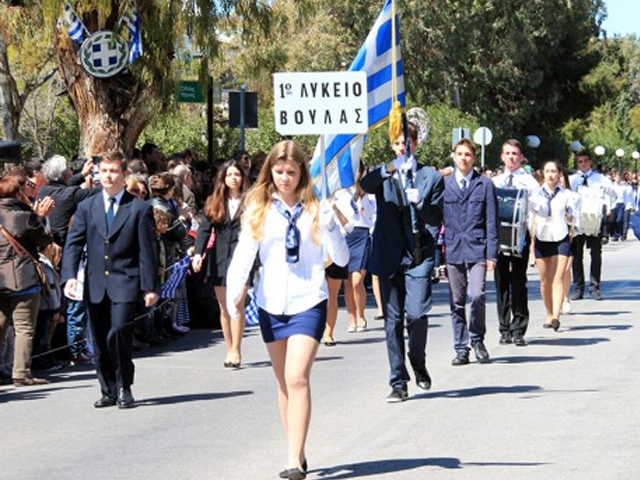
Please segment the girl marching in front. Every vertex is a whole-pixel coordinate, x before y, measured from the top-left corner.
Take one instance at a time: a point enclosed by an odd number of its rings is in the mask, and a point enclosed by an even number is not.
[[[280,473],[281,478],[300,480],[306,478],[307,467],[305,445],[310,420],[311,406],[309,378],[311,369],[325,326],[327,298],[324,264],[326,254],[339,266],[345,266],[349,260],[348,248],[341,233],[330,205],[326,202],[319,202],[314,193],[305,154],[300,145],[288,140],[276,144],[269,154],[252,189],[248,193],[240,238],[227,276],[227,306],[232,319],[237,319],[243,291],[257,252],[261,264],[255,289],[262,335],[267,347],[278,386],[278,398],[281,418],[288,442],[287,468]]]
[[[240,317],[235,321],[231,321],[226,304],[227,273],[238,241],[241,226],[242,196],[247,184],[247,177],[240,163],[236,161],[228,161],[219,169],[213,193],[208,198],[204,209],[205,219],[198,230],[195,247],[195,254],[192,260],[192,267],[197,274],[202,267],[205,258],[205,281],[212,283],[220,309],[220,321],[227,350],[223,365],[227,368],[239,368],[241,364],[241,343],[245,326],[244,310],[240,309]],[[246,286],[242,292],[242,302],[247,290]]]
[[[549,161],[544,164],[543,171],[544,182],[537,194],[533,197],[532,201],[539,206],[535,222],[535,253],[537,266],[540,272],[541,292],[546,311],[545,328],[553,328],[556,332],[560,326],[559,318],[564,296],[564,284],[563,279],[570,253],[570,240],[568,222],[572,222],[575,214],[573,198],[559,184],[561,169],[558,163],[554,161]]]

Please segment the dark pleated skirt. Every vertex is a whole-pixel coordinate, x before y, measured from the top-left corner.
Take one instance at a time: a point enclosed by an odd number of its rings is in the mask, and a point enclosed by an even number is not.
[[[325,300],[310,309],[294,315],[276,315],[259,308],[259,320],[262,336],[265,343],[281,340],[297,334],[307,335],[320,342],[325,328],[326,317],[327,301]]]

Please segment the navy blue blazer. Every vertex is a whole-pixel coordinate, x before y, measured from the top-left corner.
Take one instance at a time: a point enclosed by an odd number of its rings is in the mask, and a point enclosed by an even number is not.
[[[411,233],[410,211],[402,186],[401,173],[397,171],[386,177],[382,172],[384,166],[368,172],[360,181],[361,188],[368,193],[375,194],[377,212],[371,247],[371,254],[368,270],[374,274],[388,279],[395,274],[401,264],[413,265],[413,241]],[[425,253],[424,258],[432,257],[435,251],[437,232],[442,221],[442,207],[444,184],[442,176],[435,170],[426,166],[418,166],[414,180],[414,187],[417,188],[423,200],[421,207],[417,209],[418,221],[420,228],[421,244]]]
[[[491,180],[474,171],[469,185],[463,195],[454,174],[445,179],[444,208],[445,242],[446,262],[452,264],[474,263],[490,259],[497,259],[498,251],[498,209],[495,188]]]
[[[106,229],[106,212],[103,195],[99,194],[82,201],[79,205],[69,231],[64,250],[61,279],[63,283],[77,276],[77,270],[83,248],[87,245],[87,262],[85,278],[85,290],[90,296],[84,300],[99,304],[107,293],[112,302],[135,302],[143,292],[158,291],[159,285],[158,265],[159,261],[155,230],[155,224],[151,205],[125,191],[108,235]]]

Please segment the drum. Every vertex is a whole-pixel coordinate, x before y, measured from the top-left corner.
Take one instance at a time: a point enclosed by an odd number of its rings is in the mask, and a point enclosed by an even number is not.
[[[600,188],[580,186],[577,190],[581,197],[581,203],[579,229],[579,233],[588,236],[597,236],[600,234],[603,214],[605,207],[603,192]]]
[[[527,189],[512,189],[496,188],[498,204],[499,234],[499,251],[505,255],[521,257],[526,244],[527,222]]]

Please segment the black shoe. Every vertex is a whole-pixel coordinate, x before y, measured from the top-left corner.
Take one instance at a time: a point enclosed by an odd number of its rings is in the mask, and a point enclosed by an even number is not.
[[[119,409],[126,409],[135,407],[135,400],[130,389],[126,388],[120,388],[118,391],[118,397],[116,403]]]
[[[592,289],[591,291],[590,289],[590,294],[593,299],[597,301],[599,301],[603,300],[603,298],[599,289]]]
[[[279,477],[284,479],[291,478],[287,475],[289,475],[291,470],[294,470],[292,469],[286,469],[279,472]],[[308,466],[306,458],[301,465],[302,471],[306,474],[308,471]]]
[[[486,363],[490,360],[490,356],[483,342],[481,341],[472,342],[472,347],[478,363]]]
[[[425,391],[429,390],[431,387],[432,381],[430,376],[425,366],[424,370],[414,370],[414,374],[416,379],[416,384],[419,389]]]
[[[454,366],[460,366],[469,364],[469,354],[467,350],[462,351],[462,350],[457,352],[456,357],[452,360],[451,364]]]
[[[100,399],[95,402],[94,403],[94,408],[104,408],[114,406],[116,405],[116,399],[106,395],[103,395]]]
[[[513,343],[513,339],[511,333],[507,332],[506,333],[502,333],[500,337],[499,343],[504,345]]]
[[[572,301],[579,300],[583,299],[583,291],[581,290],[578,290],[574,291],[570,298]]]
[[[292,468],[290,469],[286,469],[280,472],[279,473],[279,477],[284,479],[295,480],[304,480],[307,475],[306,471],[298,468]]]
[[[513,333],[513,343],[517,346],[525,346],[528,344],[527,343],[523,336],[521,332],[517,331]]]
[[[387,403],[396,403],[405,401],[408,397],[408,392],[406,386],[396,386],[398,387],[393,387],[391,392],[386,399]]]

